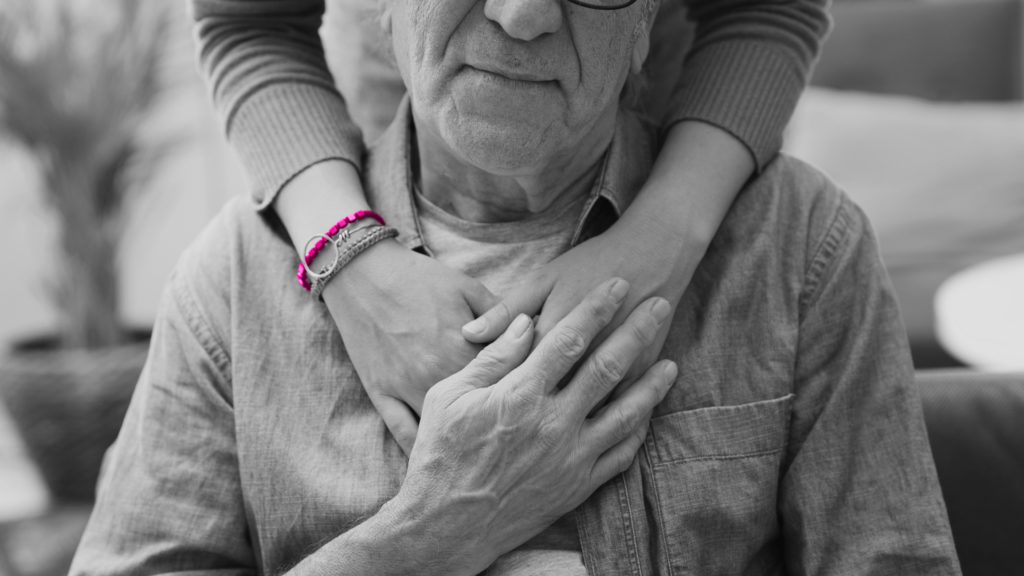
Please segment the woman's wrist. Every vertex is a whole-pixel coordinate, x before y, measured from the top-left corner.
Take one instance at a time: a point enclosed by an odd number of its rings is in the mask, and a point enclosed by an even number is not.
[[[322,297],[325,302],[334,300],[345,295],[353,296],[352,290],[365,290],[377,286],[379,281],[386,278],[389,271],[389,266],[400,265],[399,252],[407,250],[395,239],[386,239],[377,243],[354,258],[337,277],[324,288]]]
[[[356,168],[345,160],[327,160],[310,166],[295,176],[278,194],[272,206],[286,229],[297,252],[301,254],[305,244],[312,236],[323,234],[342,217],[369,208]]]

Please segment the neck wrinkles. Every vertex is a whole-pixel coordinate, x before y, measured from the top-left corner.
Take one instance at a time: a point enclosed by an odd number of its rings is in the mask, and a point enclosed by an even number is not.
[[[602,158],[613,136],[616,116],[613,108],[612,113],[603,115],[576,147],[529,174],[506,175],[494,174],[469,163],[456,154],[440,137],[414,123],[413,154],[414,177],[418,181],[421,193],[435,206],[457,217],[470,222],[491,223],[523,220],[544,211],[561,209],[588,194],[600,172]]]

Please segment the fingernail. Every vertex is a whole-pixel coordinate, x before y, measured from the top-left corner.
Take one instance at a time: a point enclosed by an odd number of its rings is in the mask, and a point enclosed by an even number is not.
[[[615,302],[621,302],[628,292],[629,284],[624,280],[616,278],[609,287],[608,292]]]
[[[470,333],[470,334],[479,335],[483,333],[486,325],[486,321],[481,317],[479,317],[467,323],[463,326],[463,330]]]
[[[658,298],[651,304],[650,313],[659,326],[667,319],[671,310],[671,307],[666,299]]]
[[[678,368],[675,362],[668,361],[670,362],[666,362],[662,369],[663,374],[666,380],[673,384],[678,374]]]
[[[513,335],[517,337],[517,338],[523,336],[530,327],[531,323],[531,318],[524,314],[519,314],[513,322],[511,328]]]

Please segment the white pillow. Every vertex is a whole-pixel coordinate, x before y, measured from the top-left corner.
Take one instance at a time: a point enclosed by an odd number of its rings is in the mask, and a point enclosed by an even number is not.
[[[786,151],[814,165],[829,174],[868,213],[880,240],[883,257],[895,284],[912,337],[932,334],[934,324],[932,306],[935,290],[944,279],[964,267],[1002,255],[1024,251],[1024,103],[940,103],[911,98],[811,88],[801,100],[787,134]]]

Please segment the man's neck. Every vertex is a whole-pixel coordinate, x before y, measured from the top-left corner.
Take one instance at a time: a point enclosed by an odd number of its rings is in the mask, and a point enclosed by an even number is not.
[[[600,171],[602,158],[614,133],[616,116],[612,114],[596,125],[577,148],[558,158],[552,158],[543,166],[522,174],[499,175],[484,170],[471,164],[454,153],[442,138],[425,130],[415,130],[413,163],[421,193],[434,205],[464,220],[475,222],[507,222],[521,220],[544,211],[564,206],[589,193]]]

